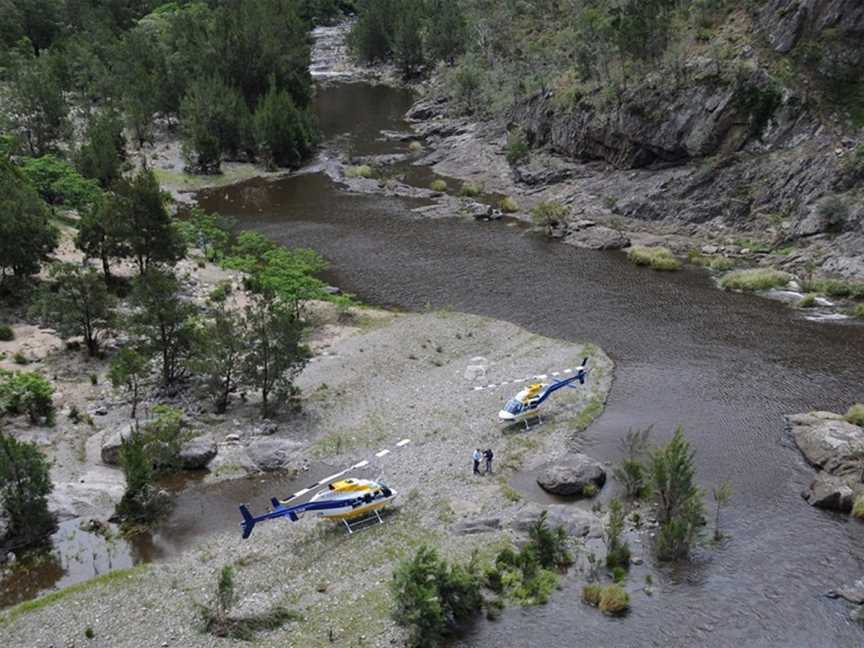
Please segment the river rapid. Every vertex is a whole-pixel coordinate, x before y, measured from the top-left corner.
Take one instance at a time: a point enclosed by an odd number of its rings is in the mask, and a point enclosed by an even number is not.
[[[612,463],[620,458],[618,443],[630,428],[654,427],[653,441],[664,442],[680,424],[695,449],[699,481],[706,490],[724,480],[731,481],[735,494],[724,514],[727,541],[701,547],[689,565],[662,568],[652,596],[634,594],[632,612],[625,619],[609,619],[579,602],[580,584],[571,578],[545,607],[507,610],[498,622],[479,622],[461,641],[467,646],[728,646],[861,646],[864,634],[849,618],[848,605],[823,596],[828,590],[861,576],[864,547],[864,526],[855,520],[808,507],[799,494],[814,474],[785,437],[783,414],[818,409],[844,410],[854,400],[864,400],[864,326],[847,323],[814,323],[781,304],[753,296],[721,292],[705,272],[689,268],[677,273],[656,273],[630,264],[622,253],[585,251],[551,241],[511,221],[484,223],[461,217],[429,220],[410,211],[420,203],[393,197],[348,192],[321,173],[306,173],[275,180],[257,180],[200,194],[201,206],[236,218],[241,228],[253,229],[285,245],[314,248],[332,263],[327,279],[368,303],[405,309],[448,308],[509,320],[541,335],[599,344],[617,363],[616,381],[606,411],[583,435],[587,453]],[[316,102],[326,142],[358,154],[404,152],[408,145],[386,139],[381,132],[407,130],[401,118],[413,99],[407,91],[365,84],[337,84],[320,88]]]

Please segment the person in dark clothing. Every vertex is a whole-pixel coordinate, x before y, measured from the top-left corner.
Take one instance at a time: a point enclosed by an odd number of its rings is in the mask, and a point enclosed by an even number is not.
[[[492,473],[492,463],[494,456],[494,454],[490,447],[484,451],[483,456],[485,459],[485,474],[489,474]]]
[[[479,469],[480,461],[483,456],[479,448],[475,448],[475,450],[472,455],[473,463],[473,474],[481,474]]]

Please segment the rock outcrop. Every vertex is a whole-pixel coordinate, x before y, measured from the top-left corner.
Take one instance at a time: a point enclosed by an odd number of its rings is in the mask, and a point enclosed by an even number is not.
[[[247,447],[246,451],[249,457],[259,470],[266,471],[282,470],[288,467],[291,459],[303,444],[286,439],[274,438],[257,438]]]
[[[597,489],[602,487],[606,479],[606,473],[601,464],[584,454],[575,454],[570,456],[565,460],[545,468],[537,478],[537,483],[545,490],[553,494],[569,496],[583,495],[586,487],[590,484]]]
[[[134,428],[134,423],[130,423],[112,431],[106,431],[103,435],[103,440],[100,455],[103,463],[110,465],[118,465],[120,461],[120,451],[123,441],[127,439],[132,435]]]
[[[602,521],[598,516],[591,512],[569,505],[556,505],[542,506],[536,503],[528,503],[517,511],[510,526],[517,532],[527,533],[537,522],[544,510],[547,515],[546,521],[552,527],[561,526],[570,536],[581,537],[600,537],[602,533]]]
[[[580,220],[573,223],[568,223],[567,232],[563,242],[580,248],[598,250],[608,250],[619,249],[630,246],[631,241],[627,236],[619,231],[596,223],[590,220]]]
[[[214,440],[206,434],[192,439],[184,443],[181,447],[179,454],[179,459],[184,469],[190,470],[205,469],[217,453],[217,446]]]
[[[806,460],[821,471],[802,495],[812,506],[841,511],[851,511],[855,494],[864,491],[864,484],[861,479],[864,468],[864,429],[846,421],[839,414],[818,411],[787,416],[790,435]]]

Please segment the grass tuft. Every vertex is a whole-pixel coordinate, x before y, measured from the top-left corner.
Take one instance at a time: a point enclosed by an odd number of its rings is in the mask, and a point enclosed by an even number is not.
[[[672,271],[680,269],[682,264],[678,259],[676,259],[669,249],[664,247],[649,247],[636,245],[630,248],[628,252],[628,258],[637,265],[642,266],[647,266],[655,270]]]
[[[768,268],[755,268],[751,269],[733,271],[722,277],[720,284],[721,288],[728,290],[759,291],[785,286],[793,277],[788,273]]]
[[[434,191],[439,192],[446,192],[447,188],[447,184],[444,180],[440,179],[436,179],[430,184],[430,188]]]
[[[864,304],[858,304],[852,310],[852,314],[854,317],[864,319]]]
[[[864,495],[857,495],[854,500],[853,505],[852,512],[852,516],[859,519],[864,519]]]
[[[373,169],[368,165],[357,165],[355,166],[348,166],[345,171],[346,177],[353,178],[361,177],[364,178],[372,178],[374,174]]]
[[[860,403],[854,403],[847,411],[845,418],[846,421],[855,425],[864,427],[864,404]]]
[[[476,197],[480,196],[483,192],[483,188],[480,184],[473,182],[467,181],[461,186],[460,194],[465,197]]]
[[[816,305],[816,301],[817,295],[814,293],[806,293],[799,302],[798,305],[799,308],[811,308]]]
[[[0,341],[11,341],[15,339],[14,331],[10,325],[6,324],[2,324],[0,327]]]
[[[501,200],[500,204],[500,208],[503,212],[508,213],[513,213],[519,211],[519,205],[512,197],[506,196]]]

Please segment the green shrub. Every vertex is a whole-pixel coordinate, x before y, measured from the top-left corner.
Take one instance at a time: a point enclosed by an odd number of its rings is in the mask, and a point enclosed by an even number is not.
[[[26,413],[34,424],[43,419],[49,424],[53,423],[54,416],[53,395],[53,386],[49,381],[39,374],[34,372],[1,372],[0,377],[0,410],[8,414],[17,415]]]
[[[441,641],[452,632],[455,626],[472,618],[482,608],[482,598],[476,566],[473,561],[466,566],[455,564],[451,565],[439,557],[433,548],[422,545],[413,557],[402,561],[395,569],[391,586],[395,606],[394,615],[398,623],[409,627],[409,645],[418,648],[430,648],[440,645]]]
[[[651,457],[651,475],[655,502],[657,506],[657,516],[660,526],[655,543],[655,549],[659,560],[674,560],[687,557],[704,520],[704,510],[701,492],[695,482],[694,455],[679,426],[668,444],[654,451]]]
[[[626,579],[627,571],[624,567],[617,566],[612,568],[612,575],[613,581],[617,584],[623,583]]]
[[[661,246],[655,247],[637,246],[630,247],[628,254],[628,258],[637,265],[649,267],[656,270],[668,271],[672,271],[680,269],[682,263],[676,259],[669,249]]]
[[[501,210],[506,213],[513,213],[519,211],[519,205],[512,197],[506,196],[501,200],[500,205]]]
[[[624,458],[621,463],[613,468],[613,475],[624,487],[626,497],[632,499],[641,497],[645,494],[647,478],[647,472],[643,463],[649,447],[649,438],[651,431],[651,426],[643,430],[629,430],[625,437],[621,440],[620,445]]]
[[[13,358],[13,363],[20,365],[27,365],[30,363],[29,359],[21,352],[19,351],[14,353]]]
[[[74,168],[71,164],[52,155],[46,155],[39,158],[26,158],[22,161],[21,168],[24,175],[47,203],[52,204],[61,204],[82,211],[88,208],[98,201],[101,194],[100,187],[96,181],[83,178]]]
[[[0,507],[9,521],[5,539],[13,541],[12,546],[26,547],[41,544],[56,527],[54,515],[48,509],[47,498],[53,489],[50,474],[50,464],[40,449],[32,442],[20,441],[0,431]]]
[[[88,626],[89,627],[85,628],[84,635],[85,633],[85,638],[90,639],[96,638],[95,637],[95,633],[92,628]]]
[[[852,309],[852,313],[854,317],[864,319],[864,304],[858,304]]]
[[[798,308],[811,308],[816,305],[816,301],[817,295],[814,293],[806,293],[798,303]]]
[[[423,147],[422,143],[416,140],[410,142],[408,147],[410,152],[415,153],[422,151]]]
[[[569,208],[561,203],[550,201],[544,201],[535,206],[531,212],[532,222],[536,225],[542,227],[549,227],[554,226],[563,221],[569,212]]]
[[[841,229],[845,223],[849,215],[849,207],[846,201],[838,195],[830,195],[823,198],[819,201],[816,207],[816,211],[826,224],[826,229],[835,231]]]
[[[460,195],[467,197],[476,197],[480,196],[483,192],[483,186],[478,183],[467,181],[463,183],[463,184],[460,190]]]
[[[608,523],[606,527],[606,535],[607,557],[606,562],[608,567],[613,569],[618,568],[627,568],[629,565],[631,552],[628,543],[620,537],[623,534],[625,515],[622,504],[618,498],[613,498],[609,503],[610,510]]]
[[[262,613],[250,616],[237,618],[230,615],[231,608],[236,604],[237,598],[234,582],[234,571],[232,566],[226,564],[220,571],[213,603],[208,606],[198,604],[198,614],[203,630],[215,636],[250,641],[254,639],[257,632],[277,629],[289,622],[303,618],[298,614],[281,606],[276,606]]]
[[[6,324],[2,324],[0,327],[0,341],[11,341],[15,339],[14,331],[12,327]]]
[[[430,185],[430,188],[434,191],[444,193],[447,189],[447,184],[444,180],[440,179],[433,180]]]
[[[737,270],[724,275],[720,281],[720,286],[725,289],[730,290],[755,291],[764,290],[785,286],[793,277],[788,273],[768,268],[754,268],[756,269]]]
[[[860,403],[854,403],[847,411],[845,418],[846,421],[855,425],[864,427],[864,404]]]
[[[506,150],[506,159],[511,166],[515,165],[528,160],[530,148],[527,141],[521,129],[515,129],[508,132]]]
[[[598,492],[598,487],[593,482],[589,482],[582,488],[581,495],[585,497],[591,497],[595,496]]]
[[[354,166],[348,166],[345,171],[346,177],[353,178],[361,177],[364,178],[372,178],[374,174],[372,167],[368,165],[356,165]]]
[[[864,495],[859,494],[855,498],[853,504],[852,513],[853,517],[860,519],[864,519]]]
[[[603,588],[598,606],[602,613],[612,616],[617,616],[625,614],[629,610],[630,604],[629,596],[621,586],[616,584],[610,584]]]

